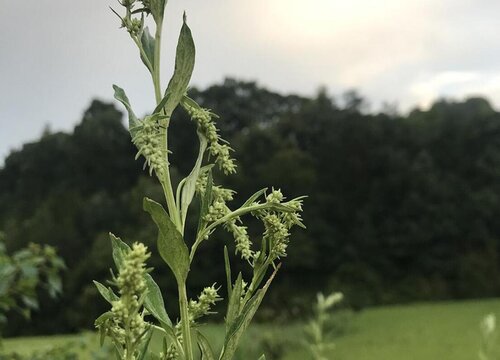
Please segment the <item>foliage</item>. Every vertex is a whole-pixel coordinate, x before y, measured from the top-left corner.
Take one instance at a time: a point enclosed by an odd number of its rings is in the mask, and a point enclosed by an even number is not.
[[[7,255],[2,234],[0,232],[0,321],[4,326],[7,322],[7,313],[11,311],[16,311],[22,314],[24,317],[29,318],[32,310],[38,310],[39,306],[37,291],[43,288],[53,298],[62,292],[62,286],[60,276],[61,271],[65,268],[63,260],[57,256],[55,249],[50,246],[41,246],[37,244],[29,244],[29,246],[16,252],[11,255]]]
[[[359,312],[352,319],[351,330],[335,339],[336,347],[331,354],[332,359],[355,360],[401,360],[440,359],[469,360],[478,358],[478,348],[481,338],[477,321],[490,311],[498,313],[500,309],[500,299],[489,299],[487,300],[461,301],[374,307]],[[299,346],[297,339],[302,337],[304,323],[275,324],[277,323],[261,324],[253,323],[242,341],[236,360],[257,359],[267,348],[265,342],[270,338],[287,342],[288,350],[278,360],[299,360],[308,359],[309,355],[303,347]],[[90,333],[67,336],[30,337],[6,339],[4,345],[9,352],[16,351],[26,353],[26,349],[34,349],[50,345],[55,345],[74,339],[78,342],[81,336],[90,336]],[[207,338],[215,342],[225,332],[223,324],[208,324],[203,328]],[[161,344],[154,337],[151,344],[161,349]],[[87,352],[82,353],[82,359],[88,359]],[[98,341],[96,335],[92,335],[95,345]]]
[[[84,346],[81,344],[67,343],[66,345],[60,346],[56,346],[52,347],[47,350],[40,351],[36,351],[29,355],[22,355],[18,353],[0,354],[0,360],[79,360],[78,351],[78,347]]]
[[[221,119],[217,121],[221,136],[239,150],[237,158],[238,172],[229,177],[212,174],[217,182],[236,191],[233,202],[241,204],[258,189],[280,183],[283,192],[293,197],[305,192],[309,195],[303,216],[309,230],[294,232],[286,263],[256,316],[261,319],[304,317],[318,288],[341,290],[353,307],[430,300],[496,297],[500,295],[500,270],[498,263],[500,227],[496,217],[500,212],[500,114],[483,99],[473,98],[461,101],[439,100],[427,109],[416,109],[408,114],[398,115],[348,109],[324,93],[309,98],[276,93],[253,83],[228,79],[205,89],[191,88],[189,96],[204,107],[217,109]],[[119,233],[124,238],[142,242],[153,250],[157,230],[142,209],[142,196],[158,200],[163,196],[161,186],[141,171],[142,163],[132,160],[136,150],[120,119],[121,115],[112,105],[94,101],[85,112],[81,121],[72,132],[49,133],[11,153],[0,170],[0,226],[6,233],[6,245],[9,253],[26,247],[30,242],[53,245],[69,267],[63,275],[65,292],[57,304],[47,303],[43,312],[35,313],[29,327],[20,319],[5,329],[5,334],[59,333],[93,327],[91,319],[108,310],[91,282],[94,278],[103,283],[107,277],[111,252],[107,232]],[[176,109],[170,127],[171,136],[169,140],[172,182],[177,185],[191,170],[200,149],[184,145],[197,142],[196,127],[184,110]],[[222,230],[202,245],[204,255],[191,264],[187,293],[197,294],[212,283],[225,284],[225,269],[213,266],[213,261],[224,262],[219,246],[226,242],[229,252],[235,251],[231,235]],[[155,268],[154,277],[165,293],[176,292],[177,286],[157,252],[153,251],[147,264]],[[197,206],[186,217],[186,238],[193,238],[197,225]],[[233,272],[251,276],[244,264],[233,262]],[[176,302],[166,301],[165,305],[172,318],[178,316]],[[250,225],[249,236],[253,239],[260,234]],[[301,292],[296,291],[296,283],[301,283]]]
[[[99,351],[91,350],[89,342],[84,339],[80,339],[73,341],[66,341],[62,344],[49,344],[49,347],[45,342],[45,349],[34,351],[28,354],[16,352],[5,352],[0,355],[0,360],[78,360],[82,359],[97,360],[107,360],[112,356],[112,352],[110,348],[106,347],[102,347]],[[87,354],[84,356],[81,354]]]
[[[128,114],[130,136],[138,151],[136,156],[145,158],[144,166],[160,183],[167,207],[145,196],[142,205],[158,228],[157,246],[159,254],[172,273],[177,286],[180,320],[172,322],[165,308],[162,292],[145,266],[150,254],[143,243],[134,243],[131,248],[111,233],[112,252],[117,273],[112,275],[111,288],[95,281],[98,291],[112,307],[94,321],[101,335],[101,345],[107,337],[115,347],[117,359],[128,360],[156,359],[167,360],[179,359],[194,360],[196,341],[202,359],[215,359],[217,350],[219,360],[233,359],[241,338],[252,320],[280,266],[281,259],[286,257],[291,227],[301,226],[302,197],[286,201],[280,190],[264,188],[256,192],[234,211],[229,206],[236,192],[215,184],[214,177],[218,170],[226,176],[236,173],[236,164],[231,155],[233,150],[221,136],[216,126],[217,115],[210,110],[202,107],[186,93],[194,66],[195,47],[185,14],[177,46],[174,72],[164,92],[160,80],[160,53],[163,19],[166,0],[125,0],[120,3],[126,12],[123,17],[115,12],[137,46],[142,61],[152,76],[157,106],[151,114],[139,119],[133,111],[125,91],[115,85],[115,98],[125,106]],[[248,282],[240,271],[234,282],[228,248],[224,247],[224,261],[227,283],[227,297],[226,328],[223,347],[215,350],[199,329],[199,320],[212,313],[212,309],[220,299],[218,286],[214,285],[204,288],[196,300],[189,300],[186,283],[199,246],[208,241],[217,228],[223,228],[234,238],[235,251],[250,268],[252,274]],[[199,144],[198,154],[189,174],[173,186],[169,156],[171,150],[168,145],[172,114],[177,107],[183,109],[195,125]],[[259,247],[254,246],[243,218],[246,214],[261,222],[264,229]],[[199,201],[197,225],[193,227],[192,241],[187,240],[188,210],[196,196]],[[149,347],[153,335],[159,332],[163,339],[163,351],[158,354]],[[155,24],[155,37],[151,36],[145,24],[145,17],[151,14]],[[187,148],[191,143],[182,144]]]

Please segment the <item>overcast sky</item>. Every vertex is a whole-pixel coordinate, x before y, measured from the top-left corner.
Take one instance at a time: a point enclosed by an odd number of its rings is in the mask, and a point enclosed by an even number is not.
[[[226,75],[257,82],[273,90],[311,95],[322,84],[334,95],[355,87],[375,105],[385,101],[399,104],[400,109],[405,110],[417,104],[424,106],[439,96],[462,98],[469,95],[485,95],[500,108],[500,0],[216,0],[169,0],[164,43],[163,78],[168,82],[173,63],[175,43],[181,23],[182,11],[186,9],[197,47],[197,63],[192,81],[194,85],[203,87],[221,81]],[[149,78],[136,53],[136,49],[123,29],[119,30],[119,21],[108,9],[109,5],[119,8],[115,0],[0,0],[1,16],[0,29],[0,164],[10,150],[38,137],[48,123],[53,130],[71,130],[93,97],[112,100],[111,84],[115,83],[125,88],[137,113],[142,114],[153,107],[153,96]]]

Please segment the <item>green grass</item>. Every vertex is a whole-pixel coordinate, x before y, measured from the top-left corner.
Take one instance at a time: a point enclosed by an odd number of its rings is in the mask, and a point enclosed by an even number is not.
[[[438,359],[465,360],[477,359],[477,353],[480,341],[479,323],[484,315],[491,312],[500,314],[500,299],[469,301],[446,303],[420,304],[372,308],[356,314],[352,317],[346,334],[335,339],[336,347],[329,358],[337,360],[418,360]],[[290,350],[283,358],[287,360],[305,360],[309,358],[299,345],[301,328],[300,324],[285,326],[258,325],[251,327],[245,338],[238,359],[245,360],[256,360],[262,349],[280,351],[280,347]],[[97,341],[95,335],[88,333],[80,335],[7,339],[4,344],[5,350],[26,353],[37,349],[70,341],[85,341],[97,347]],[[220,339],[223,334],[223,327],[218,325],[205,325],[202,330],[212,340]],[[274,339],[273,343],[279,344],[269,347],[270,342],[263,339]]]

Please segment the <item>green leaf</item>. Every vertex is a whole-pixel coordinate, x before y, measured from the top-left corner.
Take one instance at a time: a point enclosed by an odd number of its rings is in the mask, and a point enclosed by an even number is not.
[[[114,93],[114,98],[120,102],[124,105],[128,113],[129,123],[129,130],[132,136],[133,136],[133,130],[139,123],[139,121],[132,109],[128,98],[126,95],[124,90],[118,86],[117,85],[113,85]]]
[[[164,301],[159,287],[150,274],[146,274],[145,278],[147,290],[147,293],[144,304],[145,308],[161,323],[163,327],[166,326],[172,327],[172,323],[165,309]]]
[[[109,311],[102,314],[96,319],[94,323],[95,327],[98,327],[99,329],[100,346],[102,347],[104,343],[107,331],[107,328],[106,324],[107,320],[111,319],[114,315],[111,311]]]
[[[258,360],[266,360],[266,358],[264,354],[260,356]]]
[[[139,354],[137,358],[139,360],[151,360],[152,358],[150,353],[148,350],[149,345],[153,335],[153,329],[151,326],[145,335],[146,337],[141,346],[141,349],[139,350]]]
[[[115,265],[118,270],[120,270],[125,256],[130,251],[130,247],[125,243],[118,237],[111,233],[109,233],[110,238],[112,245],[112,255]]]
[[[235,318],[239,315],[240,311],[241,300],[243,288],[243,281],[241,271],[236,280],[229,299],[226,316],[226,328],[229,329]]]
[[[51,273],[47,275],[47,278],[48,290],[50,297],[54,298],[59,294],[62,292],[62,282],[60,276],[56,273]]]
[[[191,172],[186,178],[186,180],[182,189],[181,202],[181,213],[182,223],[184,223],[187,215],[188,208],[191,203],[194,196],[196,187],[196,183],[198,179],[200,174],[200,170],[203,158],[204,153],[207,147],[207,140],[204,135],[198,132],[198,136],[200,144],[198,157],[195,164]]]
[[[106,321],[107,320],[113,317],[115,315],[110,311],[109,311],[100,315],[94,322],[96,326],[98,326],[104,324]]]
[[[266,205],[266,209],[267,208],[274,211],[287,212],[294,212],[295,210],[295,209],[291,207],[284,204],[276,203],[267,203]]]
[[[151,14],[153,15],[154,21],[158,24],[162,23],[164,15],[165,8],[167,1],[168,0],[150,0],[150,6]]]
[[[103,298],[111,304],[112,304],[113,301],[117,301],[119,299],[117,295],[115,294],[111,288],[107,287],[100,283],[96,281],[93,281],[99,292],[103,297]]]
[[[196,332],[197,336],[197,340],[198,346],[200,350],[201,356],[201,360],[214,360],[216,359],[214,353],[210,344],[206,337],[199,331],[197,330]]]
[[[165,111],[165,115],[170,116],[183,97],[187,89],[194,68],[195,58],[195,47],[191,32],[186,23],[186,19],[184,14],[184,19],[180,34],[176,51],[176,56],[174,73],[167,87],[164,97],[155,110],[154,113],[160,112],[163,108]]]
[[[155,39],[151,35],[149,31],[148,27],[145,27],[141,35],[141,42],[146,58],[141,52],[141,59],[146,66],[150,71],[150,72],[154,71],[155,65],[154,61],[155,45]],[[149,64],[153,68],[149,69]]]
[[[247,200],[241,207],[242,208],[250,206],[253,203],[262,195],[266,192],[268,188],[267,187],[260,190],[255,193],[249,198]]]
[[[22,301],[27,308],[37,310],[39,309],[39,305],[38,300],[34,297],[26,295],[22,295],[21,297]]]
[[[199,220],[197,234],[198,235],[202,229],[205,223],[204,218],[208,213],[209,207],[212,203],[212,197],[213,179],[212,175],[211,166],[207,170],[208,172],[207,183],[204,196],[201,199],[201,204]],[[203,170],[203,167],[200,172],[200,174]]]
[[[228,299],[231,299],[232,292],[231,273],[231,268],[230,263],[227,246],[224,246],[224,254],[225,266],[227,285]]]
[[[157,244],[160,255],[170,268],[174,274],[178,283],[184,283],[187,277],[189,270],[189,251],[181,235],[162,206],[158,203],[148,198],[144,198],[143,206],[145,211],[151,215],[159,230]]]
[[[242,334],[244,333],[260,305],[266,293],[280,266],[278,266],[263,287],[259,290],[256,293],[244,306],[240,314],[236,317],[227,330],[224,345],[220,359],[221,360],[228,360],[232,359],[237,348]],[[233,298],[235,295],[233,291]]]
[[[184,94],[181,100],[181,104],[185,109],[192,108],[199,110],[202,110],[202,107],[194,100],[185,94]]]

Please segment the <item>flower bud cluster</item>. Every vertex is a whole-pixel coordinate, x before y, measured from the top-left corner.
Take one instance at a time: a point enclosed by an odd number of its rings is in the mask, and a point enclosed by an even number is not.
[[[141,155],[145,156],[146,162],[150,170],[150,176],[153,170],[160,179],[165,175],[166,169],[166,150],[162,140],[163,131],[159,122],[161,118],[155,114],[151,116],[147,116],[135,129],[135,134],[132,140],[138,149],[137,158]]]
[[[286,251],[288,246],[290,233],[289,231],[293,226],[301,223],[302,200],[297,199],[284,203],[284,197],[280,190],[274,190],[266,197],[266,203],[277,204],[283,204],[293,211],[285,211],[281,212],[273,211],[265,211],[259,214],[264,224],[265,230],[263,235],[263,239],[268,245],[270,258],[274,260],[275,259],[286,256]]]
[[[215,162],[226,175],[231,174],[236,172],[236,165],[230,154],[232,148],[222,139],[218,133],[218,130],[213,119],[217,116],[206,109],[189,106],[186,108],[190,116],[197,124],[198,130],[205,136],[209,144],[209,154],[215,157]]]
[[[190,300],[188,305],[189,317],[190,321],[193,323],[199,318],[208,314],[210,314],[211,307],[218,301],[222,300],[218,294],[218,289],[213,285],[210,287],[205,287],[201,293],[198,297],[198,300]]]
[[[178,359],[179,355],[179,353],[175,345],[174,344],[170,344],[167,349],[166,353],[160,355],[161,359],[168,360],[173,360]]]
[[[266,240],[269,245],[270,249],[270,254],[271,258],[278,258],[286,256],[286,250],[288,245],[289,239],[290,234],[287,227],[281,220],[279,216],[274,214],[267,214],[263,219],[265,230],[263,238]]]
[[[280,190],[276,190],[274,188],[270,194],[266,196],[266,201],[269,203],[280,203],[283,201],[284,197]]]
[[[202,196],[205,194],[206,189],[208,180],[208,176],[207,172],[204,172],[200,174],[200,175],[197,179],[195,185],[195,191]]]
[[[150,257],[150,253],[147,253],[147,247],[140,243],[135,243],[123,260],[118,276],[115,280],[120,296],[118,300],[112,302],[111,314],[112,314],[111,325],[108,329],[109,334],[119,343],[124,345],[128,342],[139,340],[145,331],[147,325],[140,310],[142,306],[140,299],[145,295],[146,287],[144,276],[146,274],[145,261]]]
[[[218,220],[231,212],[226,202],[233,200],[235,191],[217,186],[212,186],[212,194],[213,198],[212,203],[209,207],[208,212],[203,219],[208,222],[213,222]],[[247,231],[247,227],[243,225],[238,224],[242,222],[239,216],[228,221],[224,225],[225,229],[233,235],[236,245],[236,253],[240,253],[243,259],[248,260],[252,258],[253,254],[251,247],[251,242]],[[208,177],[205,173],[197,179],[196,186],[196,191],[203,195],[205,193]]]
[[[140,35],[143,30],[144,26],[144,14],[139,18],[132,15],[138,12],[144,12],[148,13],[150,8],[145,7],[141,10],[137,11],[135,7],[136,0],[119,0],[119,2],[126,10],[126,15],[123,17],[121,16],[113,10],[117,16],[121,19],[122,25],[121,23],[121,27],[125,28],[133,37],[141,36]]]
[[[130,252],[125,256],[123,263],[116,280],[119,291],[122,296],[130,296],[139,295],[144,292],[146,287],[144,277],[146,273],[145,262],[150,257],[150,253],[147,253],[147,247],[141,243],[134,243]]]
[[[239,218],[228,221],[225,225],[226,229],[232,233],[235,241],[236,249],[236,253],[241,253],[241,258],[245,260],[249,260],[253,257],[254,253],[251,249],[252,244],[247,231],[247,227],[242,225],[238,225]]]
[[[143,27],[143,22],[141,19],[135,18],[128,18],[126,17],[122,19],[122,27],[126,28],[129,33],[136,36],[140,33]]]
[[[213,199],[212,204],[208,207],[208,212],[203,219],[208,222],[213,222],[218,220],[231,211],[226,204],[226,202],[233,200],[234,192],[233,190],[223,188],[219,186],[212,186],[212,195]]]

